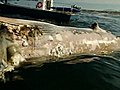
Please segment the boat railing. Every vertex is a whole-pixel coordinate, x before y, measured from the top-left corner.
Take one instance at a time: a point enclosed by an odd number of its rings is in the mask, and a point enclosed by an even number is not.
[[[63,13],[71,15],[74,14],[71,10],[71,12],[63,10],[64,11],[52,10],[54,12]]]

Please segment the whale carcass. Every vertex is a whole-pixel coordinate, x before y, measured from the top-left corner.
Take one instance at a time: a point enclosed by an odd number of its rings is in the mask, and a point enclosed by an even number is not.
[[[2,73],[5,72],[9,71],[14,70],[14,67],[18,66],[20,62],[28,62],[26,61],[27,59],[29,63],[29,58],[44,57],[38,61],[42,61],[45,62],[52,57],[58,58],[67,57],[74,54],[90,54],[95,55],[107,54],[120,49],[120,41],[119,37],[117,37],[110,32],[107,31],[100,28],[97,23],[91,24],[93,25],[89,28],[79,28],[65,27],[53,25],[52,26],[48,26],[48,24],[41,25],[41,23],[31,22],[28,24],[22,23],[24,24],[18,24],[14,23],[14,24],[2,22],[0,30],[1,30],[0,47],[1,52],[0,55],[0,60],[1,64],[0,71],[1,76],[0,78],[3,78]],[[53,29],[50,31],[45,29],[47,25],[49,29]],[[59,59],[58,59],[55,61],[59,61]],[[4,32],[4,35],[1,34]]]
[[[91,29],[92,28],[79,28],[79,30],[75,29],[77,28],[63,27],[58,26],[54,27],[59,29],[55,31],[50,31],[53,33],[47,33],[47,34],[43,32],[43,35],[40,35],[40,36],[36,34],[36,36],[33,41],[35,43],[29,44],[28,45],[28,47],[23,47],[21,48],[23,53],[22,53],[25,58],[37,57],[46,56],[51,56],[60,57],[67,56],[71,54],[75,54],[79,53],[84,54],[106,54],[114,51],[119,50],[119,38],[112,34],[112,33],[102,29],[97,25],[96,27]],[[28,43],[30,43],[31,41],[30,42],[28,38]]]

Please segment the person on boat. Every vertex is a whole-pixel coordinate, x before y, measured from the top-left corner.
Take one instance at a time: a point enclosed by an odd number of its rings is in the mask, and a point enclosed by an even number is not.
[[[80,7],[79,7],[75,4],[71,6],[71,8],[80,9],[82,8]]]
[[[7,2],[7,0],[5,0],[5,5]]]

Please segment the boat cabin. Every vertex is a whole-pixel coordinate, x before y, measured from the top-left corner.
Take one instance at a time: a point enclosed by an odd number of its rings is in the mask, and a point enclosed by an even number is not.
[[[2,2],[6,4],[10,4],[20,6],[31,8],[34,8],[44,10],[52,10],[51,7],[53,7],[53,0],[0,0]]]

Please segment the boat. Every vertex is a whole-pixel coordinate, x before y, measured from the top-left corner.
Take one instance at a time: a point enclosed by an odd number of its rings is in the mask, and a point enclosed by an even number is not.
[[[75,4],[73,5],[70,6],[72,7],[59,7],[61,6],[57,7],[51,7],[53,10],[66,12],[76,13],[80,12],[81,8],[82,7],[77,7],[77,5]]]
[[[1,0],[0,7],[0,15],[5,16],[13,17],[22,18],[28,19],[41,20],[45,20],[58,22],[62,23],[60,22],[69,22],[71,15],[73,15],[74,12],[67,12],[66,9],[67,9],[66,7],[65,11],[60,11],[62,12],[54,10],[55,9],[51,7],[53,7],[53,0]]]

